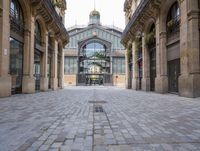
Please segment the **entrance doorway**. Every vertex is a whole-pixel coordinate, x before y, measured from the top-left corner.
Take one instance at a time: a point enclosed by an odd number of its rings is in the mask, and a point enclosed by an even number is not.
[[[95,40],[95,39],[88,42],[81,47],[79,54],[78,80],[78,84],[81,85],[102,85],[104,84],[111,85],[112,81],[112,74],[110,74],[111,69],[110,68],[111,65],[110,60],[110,55],[106,46],[106,45],[99,40]]]
[[[22,85],[23,69],[23,44],[20,42],[12,38],[10,38],[10,71],[12,82],[12,88],[11,93],[14,94],[21,93],[22,91]]]
[[[180,73],[180,59],[175,59],[177,60],[169,61],[168,64],[168,69],[169,81],[168,79],[169,85],[169,92],[176,93],[178,92],[178,80]]]
[[[40,82],[41,70],[40,66],[41,68],[41,52],[37,50],[35,50],[34,59],[34,68],[35,74],[34,72],[35,82],[35,89],[36,91],[40,91]]]
[[[152,47],[150,47],[150,90],[153,91],[155,90],[155,85],[156,71],[156,47],[154,46]]]
[[[86,85],[103,85],[104,77],[104,75],[98,74],[89,74],[87,75],[86,76]]]

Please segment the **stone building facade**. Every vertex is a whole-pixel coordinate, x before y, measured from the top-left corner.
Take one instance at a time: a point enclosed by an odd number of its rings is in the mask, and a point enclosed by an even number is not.
[[[124,55],[125,50],[123,46],[120,42],[121,40],[122,30],[114,26],[105,26],[101,24],[100,19],[100,13],[94,9],[89,16],[89,24],[85,26],[76,25],[68,29],[70,40],[69,44],[66,46],[65,53],[65,85],[69,86],[72,85],[106,85],[125,86],[125,53]]]
[[[64,26],[64,12],[66,9],[66,4],[65,0],[1,0],[0,3],[0,97],[18,93],[33,93],[37,91],[46,91],[49,89],[55,90],[63,87],[63,70],[64,68],[63,63],[64,53],[63,48],[68,42],[68,34]]]
[[[153,91],[160,93],[175,93],[187,97],[200,97],[200,51],[199,47],[200,41],[199,35],[200,27],[200,20],[199,11],[200,5],[199,0],[126,0],[124,4],[124,8],[126,19],[126,27],[122,36],[122,42],[125,46],[127,51],[126,76],[126,82],[127,88],[132,88],[136,90]]]

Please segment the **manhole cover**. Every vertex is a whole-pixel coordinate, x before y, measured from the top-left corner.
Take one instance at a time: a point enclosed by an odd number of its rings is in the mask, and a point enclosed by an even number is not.
[[[103,109],[103,107],[101,106],[95,106],[94,108],[96,109],[93,111],[98,112],[104,112]]]
[[[89,101],[89,103],[91,103],[95,104],[96,103],[101,104],[108,103],[105,101]]]

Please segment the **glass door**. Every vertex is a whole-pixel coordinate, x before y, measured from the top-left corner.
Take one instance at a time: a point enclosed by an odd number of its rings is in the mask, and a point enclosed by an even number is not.
[[[35,50],[34,61],[34,67],[35,75],[34,73],[35,79],[35,90],[38,91],[40,90],[40,79],[41,73],[40,69],[41,57],[41,53],[39,51]]]
[[[169,61],[168,64],[168,75],[169,81],[168,79],[169,85],[169,92],[176,92],[177,94],[178,90],[178,80],[180,73],[180,59],[175,59],[177,60]]]
[[[21,43],[18,41],[12,38],[10,38],[10,71],[12,83],[12,94],[21,93],[22,91],[22,85],[23,69],[23,43]]]

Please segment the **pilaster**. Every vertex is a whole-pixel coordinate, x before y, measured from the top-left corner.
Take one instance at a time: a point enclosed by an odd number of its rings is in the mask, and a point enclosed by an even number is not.
[[[199,13],[198,2],[199,1],[196,0],[192,1],[183,1],[181,4],[181,13],[180,40],[181,68],[181,75],[179,78],[179,93],[181,96],[190,97],[199,97],[200,95],[200,66],[200,60],[199,55],[200,57],[199,50]]]
[[[44,52],[41,58],[41,74],[40,87],[41,91],[47,91],[48,89],[48,79],[47,70],[48,54],[48,32],[46,32],[45,35],[44,40],[45,38],[45,41],[43,45]]]
[[[159,93],[167,93],[168,91],[168,84],[167,67],[167,56],[166,39],[166,32],[159,32],[158,34],[159,28],[158,24],[156,24],[156,44],[157,42],[156,51],[156,66],[157,76],[155,80],[155,91]]]
[[[30,26],[29,30],[25,30],[24,37],[24,57],[23,62],[24,60],[23,67],[23,73],[22,88],[22,92],[25,93],[34,93],[35,91],[35,79],[33,75],[34,71],[34,38],[35,24],[35,20],[34,16],[31,16],[30,21]]]
[[[133,63],[133,73],[132,88],[134,90],[139,90],[139,69],[137,59],[138,54],[136,46],[136,42],[134,41],[132,45],[132,49]]]
[[[143,71],[142,86],[142,90],[146,91],[150,91],[150,83],[149,68],[150,70],[149,63],[149,55],[148,50],[145,44],[144,35],[142,38],[142,51],[143,61],[142,59],[143,63]]]
[[[52,53],[52,65],[51,80],[51,86],[53,90],[57,90],[58,86],[57,71],[57,59],[58,47],[58,43],[55,38],[52,38],[53,48],[54,51]]]
[[[1,1],[0,16],[0,97],[4,97],[12,95],[11,94],[11,78],[9,74],[9,58],[10,54],[9,49],[10,49],[9,45],[10,37],[10,31],[9,14],[9,5],[10,7],[9,1],[5,1],[2,3]]]

